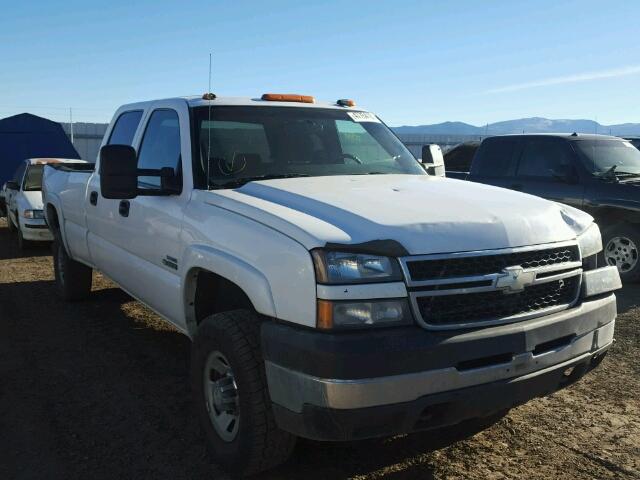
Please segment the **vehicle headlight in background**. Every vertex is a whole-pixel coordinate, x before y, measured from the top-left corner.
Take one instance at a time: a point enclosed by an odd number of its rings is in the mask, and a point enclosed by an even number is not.
[[[387,299],[383,300],[353,301],[340,301],[318,300],[317,317],[317,328],[328,330],[332,329],[394,326],[411,324],[413,321],[407,299]]]
[[[396,259],[388,257],[366,254],[313,250],[311,253],[313,258],[317,282],[327,284],[341,284],[364,283],[392,281],[402,281],[402,275],[399,265]]]
[[[602,237],[598,226],[593,222],[584,232],[577,237],[578,243],[580,247],[581,253],[583,259],[599,253],[602,249]]]
[[[23,215],[24,218],[31,219],[44,219],[44,215],[43,210],[33,210],[27,209],[29,210],[24,210]]]

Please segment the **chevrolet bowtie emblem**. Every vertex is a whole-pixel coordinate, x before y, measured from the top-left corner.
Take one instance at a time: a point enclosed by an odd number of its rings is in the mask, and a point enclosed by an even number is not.
[[[527,271],[525,272],[523,268],[519,266],[505,267],[498,277],[495,284],[496,288],[504,290],[504,293],[515,293],[523,291],[525,288],[533,283],[535,279],[535,272],[531,271]]]

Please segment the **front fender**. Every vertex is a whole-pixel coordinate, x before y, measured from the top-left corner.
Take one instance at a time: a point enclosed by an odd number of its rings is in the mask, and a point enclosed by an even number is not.
[[[605,226],[620,222],[640,223],[640,203],[633,200],[604,197],[590,200],[586,205],[598,224]]]
[[[205,245],[196,245],[188,248],[183,257],[182,264],[185,272],[182,282],[182,296],[186,308],[185,315],[189,331],[194,332],[196,328],[196,320],[190,310],[189,299],[192,293],[190,289],[195,283],[192,277],[198,270],[205,270],[221,276],[237,285],[242,289],[251,301],[255,309],[259,313],[267,316],[276,317],[277,313],[270,286],[266,277],[257,269],[244,261],[221,250]]]

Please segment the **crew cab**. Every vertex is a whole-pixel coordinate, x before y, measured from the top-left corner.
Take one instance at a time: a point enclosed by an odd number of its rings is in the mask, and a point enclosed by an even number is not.
[[[53,239],[44,218],[42,194],[42,176],[44,165],[54,163],[65,163],[82,162],[78,160],[47,158],[34,158],[25,160],[17,167],[12,180],[6,182],[4,189],[4,199],[6,207],[8,229],[17,233],[19,250],[22,250],[30,246],[32,242],[41,242],[52,241]]]
[[[604,249],[600,263],[617,267],[623,281],[640,281],[640,152],[628,141],[614,136],[575,134],[534,134],[495,136],[484,140],[475,155],[469,173],[451,171],[445,156],[446,176],[452,178],[459,178],[512,189],[536,195],[581,209],[593,216],[602,230]]]
[[[304,95],[268,94],[252,99],[218,97],[211,95],[126,104],[117,110],[106,132],[95,169],[90,165],[60,164],[45,167],[44,192],[46,219],[53,233],[56,288],[63,298],[73,300],[90,296],[92,270],[99,270],[192,339],[191,388],[206,437],[216,461],[237,474],[254,473],[280,464],[290,455],[297,437],[328,441],[344,441],[442,428],[479,418],[490,418],[517,405],[569,385],[598,365],[613,342],[619,276],[616,267],[597,267],[596,256],[601,249],[601,233],[591,216],[574,208],[506,189],[431,176],[377,116],[346,100],[322,104]]]

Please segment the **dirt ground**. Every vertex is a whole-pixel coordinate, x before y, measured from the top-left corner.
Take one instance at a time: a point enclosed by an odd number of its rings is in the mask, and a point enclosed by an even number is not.
[[[51,259],[47,246],[20,255],[4,221],[0,219],[0,479],[108,479],[119,478],[190,479],[227,478],[208,458],[192,407],[188,380],[189,341],[101,276],[96,275],[92,297],[87,301],[65,305],[54,293]],[[448,446],[440,435],[424,434],[347,444],[301,441],[289,463],[260,477],[266,479],[431,479],[578,478],[583,479],[640,478],[640,286],[627,286],[620,294],[616,343],[600,367],[576,384],[547,398],[537,399],[515,409],[489,429]]]

